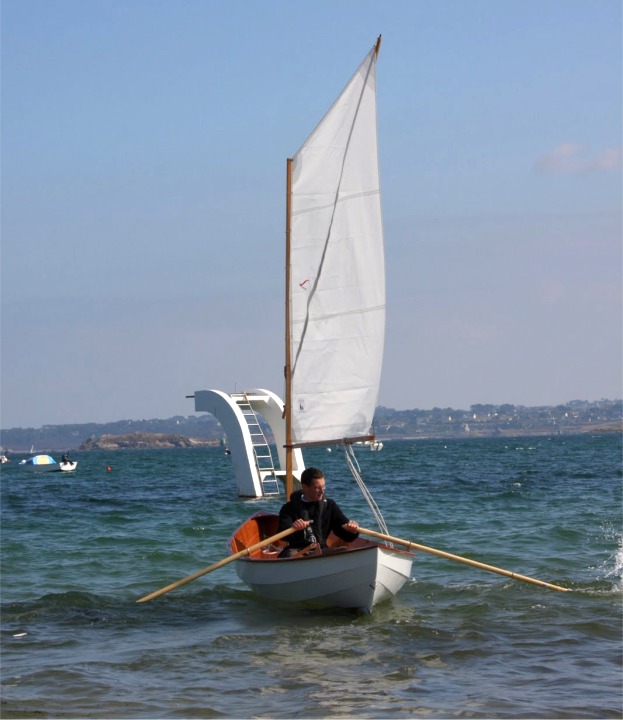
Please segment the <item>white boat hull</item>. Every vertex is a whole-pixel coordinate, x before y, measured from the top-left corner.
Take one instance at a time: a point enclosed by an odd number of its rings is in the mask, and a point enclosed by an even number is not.
[[[76,470],[78,462],[76,461],[72,461],[74,462],[67,462],[63,463],[63,462],[59,463],[59,467],[58,469],[63,472],[71,472]]]
[[[239,576],[257,594],[270,599],[289,602],[309,601],[326,606],[353,608],[368,612],[378,603],[394,596],[410,577],[414,554],[404,550],[393,548],[362,538],[346,543],[331,534],[328,539],[331,550],[326,550],[321,554],[311,554],[298,557],[280,558],[279,553],[287,545],[282,539],[275,545],[257,550],[236,560],[236,569]],[[270,538],[278,532],[278,516],[260,511],[243,523],[230,540],[229,548],[232,553],[255,546],[262,538]]]
[[[240,578],[257,594],[270,599],[289,602],[311,601],[326,606],[358,609],[369,613],[375,605],[394,596],[410,577],[413,557],[406,553],[398,553],[373,543],[363,547],[325,555],[299,558],[272,560],[245,558],[236,561],[236,569]]]

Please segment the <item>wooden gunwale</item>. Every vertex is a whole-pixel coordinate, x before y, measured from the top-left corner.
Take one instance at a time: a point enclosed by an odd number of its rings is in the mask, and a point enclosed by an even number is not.
[[[308,555],[286,558],[281,558],[276,555],[271,556],[264,554],[262,549],[256,551],[250,556],[239,558],[238,562],[295,562],[303,560],[316,560],[375,549],[384,550],[396,555],[409,556],[415,556],[414,552],[406,549],[393,547],[363,538],[358,538],[351,543],[346,543],[332,534],[328,538],[329,545],[336,551],[323,554]],[[278,516],[264,511],[259,511],[245,521],[229,539],[228,548],[232,554],[244,548],[248,547],[277,532]],[[286,547],[284,543],[278,547]]]
[[[266,562],[270,563],[279,562],[293,562],[315,560],[319,560],[344,555],[376,549],[381,549],[396,555],[410,556],[414,557],[416,553],[398,548],[392,548],[380,543],[371,542],[364,546],[354,547],[338,546],[340,549],[336,552],[321,554],[316,554],[304,555],[296,557],[284,558],[265,556],[257,556],[253,555],[239,558],[237,562]]]

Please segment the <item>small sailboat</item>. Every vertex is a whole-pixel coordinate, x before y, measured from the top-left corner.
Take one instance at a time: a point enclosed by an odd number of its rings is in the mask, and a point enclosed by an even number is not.
[[[78,463],[77,461],[70,461],[67,455],[63,455],[59,464],[59,470],[62,472],[72,472],[76,470]]]
[[[298,152],[287,163],[285,425],[286,470],[285,485],[288,499],[293,492],[293,454],[296,448],[343,445],[349,466],[361,488],[352,444],[376,442],[371,431],[380,381],[385,325],[385,289],[383,239],[377,142],[376,66],[380,45],[380,36],[344,89]],[[369,611],[377,603],[396,594],[409,578],[414,555],[407,551],[359,537],[349,544],[330,534],[326,549],[293,557],[279,557],[284,541],[260,548],[235,561],[239,577],[261,596],[286,601],[313,601],[320,604]],[[230,556],[239,553],[278,533],[278,515],[258,512],[240,526],[229,541]],[[382,517],[374,513],[384,530]]]
[[[330,533],[325,544],[314,543],[292,554],[282,554],[286,538],[296,532],[293,526],[279,531],[279,516],[259,511],[242,523],[230,539],[228,557],[136,600],[142,603],[165,594],[227,564],[234,563],[239,577],[260,595],[272,600],[292,602],[309,601],[320,605],[371,611],[376,604],[397,594],[410,577],[414,549],[520,580],[564,592],[566,588],[389,535],[377,505],[361,479],[353,444],[376,441],[372,429],[381,371],[385,320],[384,264],[377,145],[376,98],[376,65],[380,44],[380,37],[333,105],[287,166],[285,405],[271,392],[259,390],[244,393],[244,406],[254,412],[252,402],[266,402],[269,409],[278,413],[276,442],[285,452],[285,482],[287,499],[291,496],[303,446],[343,446],[347,463],[383,532],[360,527],[360,536],[347,543]],[[236,427],[247,423],[233,396],[215,391],[195,391],[195,410],[222,414],[238,444],[252,467],[252,445]],[[376,538],[379,542],[363,539],[361,535]]]

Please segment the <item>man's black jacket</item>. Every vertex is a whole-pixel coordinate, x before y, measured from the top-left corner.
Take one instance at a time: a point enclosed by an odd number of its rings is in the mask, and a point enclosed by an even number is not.
[[[303,498],[303,491],[297,491],[292,494],[289,502],[282,506],[279,515],[279,531],[290,528],[296,519],[312,520],[312,524],[304,530],[295,533],[287,538],[291,548],[301,548],[317,541],[322,547],[326,547],[326,539],[331,531],[343,540],[350,542],[358,537],[358,533],[352,533],[341,528],[349,521],[335,501],[329,498],[318,501],[306,502]]]

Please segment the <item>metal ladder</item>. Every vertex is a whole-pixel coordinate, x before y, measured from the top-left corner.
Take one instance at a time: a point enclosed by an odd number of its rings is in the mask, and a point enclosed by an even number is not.
[[[246,421],[251,438],[256,466],[262,487],[263,495],[280,495],[280,484],[277,478],[277,472],[275,468],[272,453],[257,416],[250,402],[246,393],[231,395],[240,409]]]

